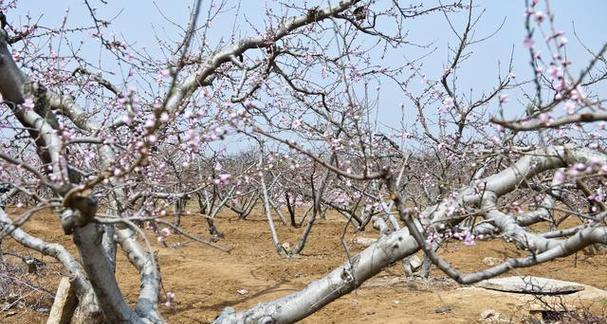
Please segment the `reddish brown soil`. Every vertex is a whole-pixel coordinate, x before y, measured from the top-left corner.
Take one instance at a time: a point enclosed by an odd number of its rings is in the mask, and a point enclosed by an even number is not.
[[[217,244],[233,248],[229,254],[176,235],[171,236],[167,242],[169,246],[181,243],[180,247],[161,247],[151,235],[150,240],[160,260],[165,291],[173,291],[176,296],[175,309],[161,306],[162,313],[170,323],[209,323],[224,307],[231,306],[239,310],[295,292],[311,281],[321,277],[347,259],[340,243],[344,222],[335,215],[317,222],[302,256],[292,258],[278,257],[272,244],[267,224],[258,214],[245,221],[240,221],[230,214],[224,214],[217,221],[217,226],[226,236]],[[518,296],[488,292],[480,289],[461,288],[437,272],[433,273],[433,280],[402,280],[402,268],[396,263],[354,292],[339,299],[303,321],[303,323],[468,323],[477,321],[481,312],[487,309],[494,309],[518,321],[529,313]],[[583,283],[607,290],[607,255],[590,256],[580,252],[579,254],[511,274],[529,274]],[[486,257],[502,258],[517,255],[516,250],[502,242],[479,242],[474,248],[452,243],[441,254],[465,272],[487,266],[481,260]],[[61,243],[74,250],[69,236],[63,235],[55,217],[48,212],[35,215],[24,227],[27,231],[48,241]],[[118,277],[122,291],[132,303],[138,295],[139,283],[137,273],[121,254],[118,263]],[[13,323],[43,323],[47,314],[34,312],[25,307],[0,314],[0,322]],[[49,266],[42,277],[31,275],[31,279],[54,291],[59,280],[61,268],[53,259],[33,253],[35,257],[42,258]],[[208,237],[206,222],[199,216],[186,216],[183,222],[184,228],[191,234]],[[293,247],[302,231],[278,224],[280,239]],[[345,237],[352,254],[363,249],[349,243],[356,234],[349,230]],[[4,250],[25,251],[10,240],[2,245]],[[604,308],[607,298],[601,297],[595,303]],[[373,235],[371,228],[366,236]]]

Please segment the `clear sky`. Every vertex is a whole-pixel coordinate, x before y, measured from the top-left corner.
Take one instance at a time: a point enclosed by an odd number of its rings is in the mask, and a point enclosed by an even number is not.
[[[498,71],[498,63],[507,64],[513,47],[515,72],[520,79],[531,76],[528,50],[523,48],[525,0],[480,0],[475,2],[477,14],[486,9],[477,27],[476,38],[483,38],[496,30],[505,18],[504,26],[495,36],[472,48],[473,56],[462,65],[458,81],[460,90],[471,89],[476,94],[489,90],[496,82]],[[164,40],[179,39],[179,27],[174,24],[185,26],[188,20],[190,1],[171,1],[167,0],[149,1],[141,0],[119,1],[109,1],[109,5],[103,5],[97,0],[89,1],[100,8],[100,16],[107,18],[114,17],[110,30],[136,47],[143,49],[154,55],[163,56],[157,44],[157,37]],[[575,72],[591,59],[574,35],[574,27],[583,42],[592,49],[598,50],[607,39],[605,32],[607,28],[607,0],[552,0],[551,4],[556,16],[557,25],[565,32],[569,42],[567,51]],[[456,45],[456,39],[442,15],[437,14],[408,21],[411,42],[422,44],[433,43],[430,48],[436,48],[425,60],[424,72],[431,78],[437,78],[442,74],[446,60],[450,54],[448,47]],[[75,26],[90,24],[91,20],[83,1],[69,0],[20,0],[17,9],[9,12],[9,20],[16,22],[25,20],[24,16],[28,14],[43,25],[58,26],[65,16],[65,8],[70,10],[68,25]],[[265,8],[277,8],[276,1],[245,0],[241,1],[228,1],[227,12],[214,22],[213,43],[222,38],[229,38],[235,21],[239,35],[255,35],[250,25],[261,26]],[[380,100],[380,120],[395,127],[392,121],[399,120],[399,101],[394,99],[402,95],[387,85]],[[431,51],[408,46],[405,52],[390,56],[391,60],[398,61],[406,57],[410,59]],[[514,113],[523,112],[517,99],[522,93],[513,92],[509,94],[512,99],[509,105]],[[98,44],[84,52],[94,61],[99,54]],[[463,14],[454,17],[455,28],[463,28]],[[399,1],[405,5],[421,2],[420,1]],[[439,1],[424,1],[429,5],[436,5]],[[308,3],[327,3],[327,1],[308,1]],[[542,9],[544,4],[542,0],[538,6]]]

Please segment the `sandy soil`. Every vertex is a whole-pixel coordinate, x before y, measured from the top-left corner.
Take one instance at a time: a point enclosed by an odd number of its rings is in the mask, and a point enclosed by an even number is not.
[[[163,315],[171,323],[210,323],[224,307],[231,306],[239,310],[289,294],[302,288],[309,282],[322,276],[347,259],[340,243],[344,222],[336,216],[317,222],[302,256],[287,259],[277,255],[272,244],[267,224],[258,213],[245,221],[240,221],[230,214],[221,215],[216,224],[226,237],[217,244],[233,248],[229,254],[175,235],[167,239],[168,247],[161,246],[150,237],[161,264],[164,290],[174,292],[177,297],[174,310],[161,305]],[[404,280],[401,265],[396,263],[352,293],[339,299],[303,321],[305,323],[478,323],[480,314],[490,308],[517,323],[527,316],[533,302],[519,295],[493,292],[478,288],[460,287],[444,277],[441,273],[434,272],[431,280]],[[514,272],[508,275],[535,275],[577,282],[607,290],[607,255],[578,254],[535,267]],[[498,258],[517,256],[517,251],[502,242],[479,242],[474,248],[452,243],[442,251],[442,255],[463,270],[471,270],[486,266],[482,262],[485,257]],[[24,228],[30,233],[42,237],[47,241],[65,244],[70,250],[74,250],[70,237],[63,235],[54,216],[46,212],[35,216]],[[139,285],[137,273],[124,257],[120,254],[117,267],[121,289],[131,302],[136,301]],[[47,314],[23,307],[17,307],[0,313],[0,323],[44,323]],[[41,258],[49,266],[37,275],[29,275],[31,280],[54,292],[62,269],[53,259],[32,252],[33,257]],[[207,237],[206,223],[200,216],[193,215],[183,218],[184,228],[191,234]],[[592,303],[594,309],[607,308],[607,294],[587,288],[595,295],[569,296],[570,299]],[[301,230],[277,224],[281,240],[293,246],[298,240]],[[370,227],[366,234],[347,231],[345,239],[352,254],[363,249],[350,243],[355,236],[374,236]],[[3,251],[25,251],[11,240],[3,243]]]

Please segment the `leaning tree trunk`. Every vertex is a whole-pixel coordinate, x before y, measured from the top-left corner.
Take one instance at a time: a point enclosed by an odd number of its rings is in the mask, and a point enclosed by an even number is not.
[[[238,313],[231,307],[225,309],[214,323],[292,323],[300,320],[315,312],[336,299],[350,292],[391,264],[418,251],[419,247],[413,237],[407,235],[406,231],[402,229],[380,240],[333,271],[325,277],[313,282],[300,291],[271,302],[260,304],[246,311]]]
[[[508,215],[498,210],[496,203],[498,197],[502,196],[516,189],[522,181],[548,170],[555,169],[576,163],[589,163],[595,160],[607,165],[607,155],[569,146],[559,146],[536,150],[523,157],[512,166],[494,175],[478,180],[434,206],[427,208],[419,219],[428,222],[443,222],[456,226],[462,219],[453,216],[450,211],[465,207],[477,207],[484,211],[484,217],[499,231],[529,251],[528,256],[514,259],[509,259],[498,265],[472,273],[461,273],[433,251],[432,245],[426,242],[422,225],[405,206],[403,197],[395,188],[393,178],[386,178],[397,211],[408,226],[381,238],[368,248],[322,278],[311,283],[303,290],[270,302],[259,304],[248,310],[238,313],[231,307],[226,308],[214,323],[292,323],[307,317],[326,305],[351,291],[392,263],[411,255],[422,248],[434,265],[460,284],[472,284],[482,280],[494,277],[516,268],[532,266],[574,253],[590,245],[597,243],[607,244],[607,228],[603,222],[607,216],[603,215],[599,223],[581,228],[574,234],[564,239],[551,239],[525,230],[512,215]]]

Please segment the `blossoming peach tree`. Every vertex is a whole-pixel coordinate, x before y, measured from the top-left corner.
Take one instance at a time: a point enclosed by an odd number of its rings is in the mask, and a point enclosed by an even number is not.
[[[458,75],[466,72],[465,61],[474,60],[472,49],[485,41],[475,33],[483,11],[471,0],[433,5],[394,1],[347,0],[300,4],[276,3],[266,9],[262,25],[252,27],[251,35],[217,35],[213,23],[239,7],[225,1],[193,2],[189,21],[183,22],[179,41],[158,40],[165,57],[157,57],[108,32],[113,23],[100,15],[97,7],[111,6],[103,1],[85,0],[83,5],[89,15],[87,24],[71,28],[67,11],[60,26],[42,26],[34,18],[13,16],[19,1],[0,1],[0,130],[0,178],[3,204],[0,210],[0,240],[11,237],[22,245],[58,259],[72,278],[79,304],[75,316],[84,322],[163,323],[159,303],[170,305],[175,293],[160,294],[161,269],[148,242],[150,237],[162,242],[168,235],[184,235],[215,248],[225,249],[221,244],[222,233],[213,221],[220,211],[229,209],[245,220],[256,205],[262,205],[277,253],[287,256],[301,253],[316,221],[329,210],[337,211],[355,231],[364,231],[371,222],[383,235],[368,248],[300,291],[240,312],[228,307],[216,318],[217,323],[286,323],[298,321],[356,288],[394,262],[404,260],[407,275],[416,270],[407,262],[412,255],[423,250],[427,267],[434,265],[458,283],[468,284],[574,253],[591,245],[607,243],[605,188],[607,156],[604,152],[606,114],[600,90],[607,75],[604,47],[587,49],[591,57],[578,74],[567,54],[567,35],[558,29],[549,1],[524,2],[525,22],[516,45],[527,49],[529,66],[514,66],[512,58],[492,86],[469,93],[461,91]],[[476,241],[502,238],[526,252],[524,256],[466,274],[436,253],[443,244],[456,239],[473,246]],[[442,67],[424,65],[424,56],[411,60],[407,52],[418,47],[415,22],[433,15],[448,20],[455,43]],[[28,234],[21,226],[42,210],[52,210],[78,249],[78,258],[61,245]],[[118,246],[140,274],[141,288],[136,303],[129,304],[119,289],[114,269]],[[185,207],[189,200],[197,201],[202,220],[208,223],[210,239],[190,235],[180,220],[191,212]],[[276,232],[273,214],[285,225],[301,229],[301,238],[294,247],[282,244]],[[94,43],[103,54],[98,60],[86,56],[83,46]],[[383,120],[386,109],[401,122],[387,126]],[[529,229],[529,225],[546,223],[543,233]],[[528,79],[514,73],[531,69]],[[3,205],[16,205],[14,212],[6,213]]]

